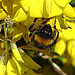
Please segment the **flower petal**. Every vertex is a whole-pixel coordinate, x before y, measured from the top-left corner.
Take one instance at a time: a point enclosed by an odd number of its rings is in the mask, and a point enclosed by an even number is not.
[[[64,41],[62,40],[60,40],[56,43],[55,48],[55,52],[59,54],[60,55],[62,55],[64,52],[66,48],[66,45]]]
[[[46,0],[46,11],[48,15],[49,16],[50,16],[52,5],[52,0]]]
[[[27,12],[29,11],[29,7],[32,1],[33,0],[20,0],[20,3],[24,10]]]
[[[55,0],[37,0],[39,1],[35,0],[32,0],[32,2],[29,9],[30,12],[30,16],[33,17],[42,17],[47,18],[56,16],[62,14],[62,9],[58,7],[58,5],[53,1]],[[34,7],[34,8],[33,9],[33,7]]]
[[[75,12],[71,5],[69,4],[64,8],[63,13],[64,14],[68,17],[71,18],[75,18]]]
[[[53,1],[55,0],[52,0],[52,5],[51,10],[50,17],[57,16],[61,14],[62,14],[62,9],[58,7],[58,5]]]
[[[70,0],[54,0],[59,6],[64,7],[70,2],[72,1]]]
[[[6,15],[5,11],[2,10],[4,9],[0,9],[0,20],[2,20],[6,18],[7,14]]]
[[[40,11],[42,7],[43,3],[43,0],[38,0],[39,1],[35,0],[32,0],[32,2],[29,9],[30,15],[32,17],[42,17],[41,11]],[[40,3],[38,2],[40,1]]]
[[[75,41],[69,41],[68,44],[67,48],[68,52],[69,53],[71,57],[75,58]]]
[[[14,18],[14,21],[18,22],[22,22],[26,20],[27,18],[27,16],[21,7],[19,10],[17,10],[15,14],[13,20]]]
[[[73,33],[72,35],[72,31],[73,30],[69,29],[67,31],[63,29],[61,33],[60,39],[61,37],[64,41],[68,41],[72,39]]]

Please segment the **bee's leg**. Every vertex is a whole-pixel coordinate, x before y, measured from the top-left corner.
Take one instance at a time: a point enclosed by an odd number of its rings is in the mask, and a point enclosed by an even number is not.
[[[32,35],[32,33],[30,33],[29,36],[30,38]]]
[[[52,44],[51,44],[46,47],[50,47],[56,44],[58,40],[59,35],[59,31],[57,31],[57,35],[55,40],[54,38],[54,42],[53,40]]]
[[[51,49],[50,47],[51,54],[52,52],[52,57],[54,57],[54,55],[58,55],[58,56],[60,55],[55,52],[51,50]]]
[[[55,41],[54,39],[54,43],[55,45],[58,40],[59,35],[59,31],[57,31],[57,35]]]
[[[51,35],[51,39],[55,37],[54,36],[56,35],[56,24],[55,26],[56,22],[56,18],[55,17],[54,28],[54,32],[52,36]]]
[[[52,40],[56,34],[56,30],[54,30],[54,32],[52,36],[51,37]]]
[[[35,23],[38,18],[35,18],[32,24],[30,25],[29,30],[31,32],[35,31],[36,29],[37,28],[32,29]]]
[[[54,41],[51,45],[51,46],[57,43],[59,35],[59,31],[57,31],[57,35],[55,40],[54,38]]]

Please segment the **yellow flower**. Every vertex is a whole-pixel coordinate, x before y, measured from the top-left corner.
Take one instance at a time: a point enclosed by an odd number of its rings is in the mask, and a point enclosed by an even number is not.
[[[27,18],[26,11],[25,13],[20,3],[20,0],[2,0],[2,6],[8,14],[12,20],[13,17],[15,21],[20,22],[25,21]]]
[[[60,32],[60,38],[64,40],[64,41],[68,41],[74,39],[75,39],[75,24],[74,26],[75,23],[73,22],[66,22],[68,26],[69,25],[72,29],[68,28],[67,30],[62,29],[62,32]]]
[[[9,14],[12,19],[13,17],[15,21],[20,22],[27,20],[27,17],[30,17],[28,16],[32,17],[37,18],[35,17],[40,18],[48,18],[58,16],[63,14],[67,16],[67,17],[74,18],[75,17],[75,13],[73,9],[70,5],[69,2],[70,4],[71,0],[65,0],[67,1],[63,0],[59,1],[61,0],[2,0],[2,6],[8,14],[8,16]]]
[[[38,0],[32,0],[29,10],[31,18],[32,17],[41,17],[48,18],[56,16],[63,14],[62,13],[71,18],[74,18],[75,16],[74,10],[73,9],[69,4],[69,2],[72,0],[65,0],[67,1],[63,0],[59,1],[61,0],[40,0],[42,1]],[[33,7],[34,7],[34,8],[33,9]],[[71,10],[73,11],[70,11]]]
[[[75,12],[70,4],[66,4],[68,5],[64,8],[63,13],[64,14],[66,14],[64,15],[70,18],[75,18]]]
[[[70,55],[72,62],[72,64],[75,68],[75,23],[73,22],[67,22],[68,25],[72,27],[72,29],[65,29],[67,30],[62,29],[62,31],[60,33],[59,41],[56,43],[55,48],[55,52],[56,52],[60,55],[62,55],[65,51],[66,50],[67,50],[69,55]]]

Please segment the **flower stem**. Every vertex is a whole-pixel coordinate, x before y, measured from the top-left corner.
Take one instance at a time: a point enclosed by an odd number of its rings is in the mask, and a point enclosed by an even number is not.
[[[67,75],[67,74],[63,72],[61,68],[56,64],[53,62],[51,58],[49,58],[49,60],[51,64],[54,68],[55,71],[60,75]]]
[[[57,64],[52,61],[52,58],[48,57],[50,56],[45,55],[41,57],[47,59],[48,59],[50,63],[53,67],[54,70],[60,75],[68,75],[64,72],[63,71]]]
[[[8,58],[7,60],[8,55],[7,44],[7,37],[6,26],[6,21],[4,24],[4,29],[5,41],[4,40],[5,46],[5,64],[7,64],[7,62]]]

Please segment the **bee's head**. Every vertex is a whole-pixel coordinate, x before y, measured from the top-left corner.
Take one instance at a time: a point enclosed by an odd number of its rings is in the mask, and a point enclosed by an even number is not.
[[[45,25],[39,30],[38,34],[41,38],[48,39],[51,37],[52,33],[52,29],[50,25],[51,24],[47,24]]]

